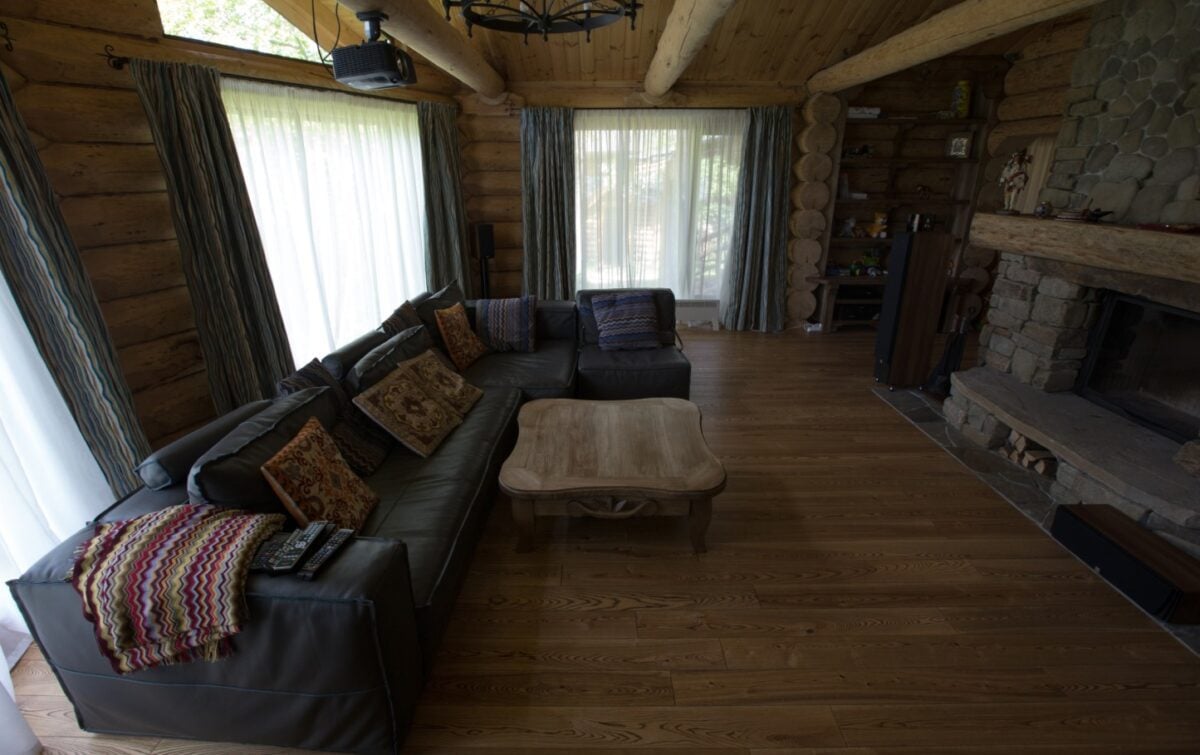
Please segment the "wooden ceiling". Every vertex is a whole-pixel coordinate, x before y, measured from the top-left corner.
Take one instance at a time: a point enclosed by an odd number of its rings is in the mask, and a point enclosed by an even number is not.
[[[738,0],[716,27],[682,77],[681,84],[703,83],[793,87],[802,85],[813,73],[879,42],[955,4],[956,0]],[[633,83],[643,81],[674,0],[646,0],[634,30],[626,21],[594,32],[590,44],[580,35],[556,35],[545,41],[532,36],[526,44],[521,36],[474,28],[471,42],[510,85],[545,82]],[[332,28],[335,0],[317,0],[321,42]],[[341,5],[342,42],[361,40],[360,23]],[[1010,35],[965,52],[969,54],[1001,54],[1013,48],[1014,40]],[[266,0],[275,6],[293,5],[291,17],[306,15],[309,0]],[[450,22],[467,35],[461,17],[454,11]],[[442,0],[427,0],[441,14]]]

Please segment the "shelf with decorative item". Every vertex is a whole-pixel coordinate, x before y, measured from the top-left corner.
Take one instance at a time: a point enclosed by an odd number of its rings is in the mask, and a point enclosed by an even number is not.
[[[969,158],[937,157],[921,157],[857,157],[843,158],[840,164],[842,168],[881,168],[918,165],[923,166],[953,167],[977,164],[977,160]]]
[[[873,118],[846,118],[846,125],[944,125],[948,127],[966,127],[986,124],[987,120],[983,118],[942,118],[927,115],[917,116],[902,116],[896,116]]]
[[[934,196],[908,195],[893,195],[891,196],[882,196],[863,199],[837,199],[837,206],[841,208],[864,207],[883,207],[917,205],[923,205],[943,207],[948,206],[965,206],[970,204],[969,200],[950,197],[942,195]]]
[[[869,247],[890,245],[892,239],[888,238],[860,238],[832,237],[830,240],[830,246],[838,246]]]

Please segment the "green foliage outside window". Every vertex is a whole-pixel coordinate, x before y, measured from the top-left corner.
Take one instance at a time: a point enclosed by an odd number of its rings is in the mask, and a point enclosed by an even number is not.
[[[165,34],[314,62],[321,62],[314,42],[261,0],[157,0]]]

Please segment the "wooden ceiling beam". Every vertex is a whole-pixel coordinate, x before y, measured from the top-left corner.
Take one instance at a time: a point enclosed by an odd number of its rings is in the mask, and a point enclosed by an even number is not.
[[[883,42],[816,73],[808,82],[809,93],[837,92],[964,49],[1025,27],[1090,7],[1102,0],[965,0],[890,38]]]
[[[342,0],[342,5],[356,12],[379,10],[387,14],[388,18],[382,25],[383,30],[437,67],[454,77],[471,89],[486,97],[495,98],[505,94],[505,83],[502,77],[470,43],[426,0]]]
[[[645,77],[644,90],[652,98],[662,98],[667,94],[702,48],[706,39],[736,0],[675,0]]]

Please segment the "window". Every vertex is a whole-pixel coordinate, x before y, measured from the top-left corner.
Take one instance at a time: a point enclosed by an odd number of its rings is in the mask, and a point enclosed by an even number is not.
[[[313,41],[262,0],[158,0],[158,7],[165,34],[313,62],[320,62],[320,55]]]
[[[398,305],[426,288],[425,267],[426,226],[417,106],[346,94],[224,79],[223,98],[292,350],[298,363],[320,356],[378,326]]]
[[[0,275],[0,352],[6,356],[0,363],[0,487],[0,583],[14,579],[113,500],[112,493],[31,336],[7,282]],[[15,663],[30,641],[23,620],[7,588],[0,592],[0,662],[6,669]],[[9,733],[0,731],[0,742]]]
[[[590,110],[575,113],[577,276],[578,288],[645,287],[670,287],[679,298],[718,300],[730,247],[747,114],[739,110]]]

